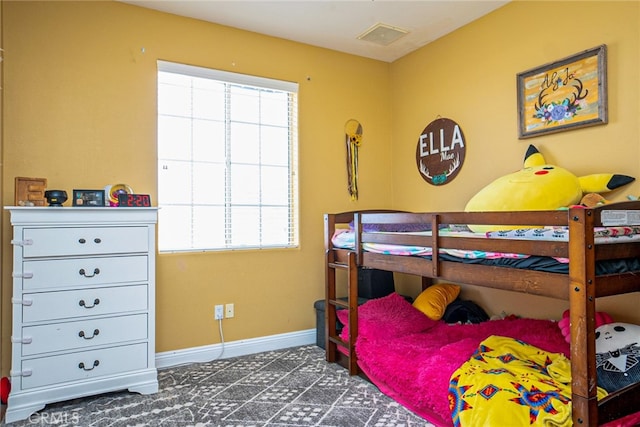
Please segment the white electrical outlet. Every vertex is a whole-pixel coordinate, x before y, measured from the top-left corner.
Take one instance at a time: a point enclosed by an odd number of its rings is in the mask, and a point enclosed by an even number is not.
[[[233,318],[234,316],[234,305],[233,303],[229,303],[225,305],[225,317],[228,318]]]
[[[219,320],[223,319],[223,305],[215,305],[214,310],[214,318],[215,320]]]

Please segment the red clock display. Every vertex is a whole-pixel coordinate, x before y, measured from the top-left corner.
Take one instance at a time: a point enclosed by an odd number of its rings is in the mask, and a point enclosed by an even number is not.
[[[118,194],[118,201],[119,207],[150,207],[151,205],[150,195],[146,194]]]

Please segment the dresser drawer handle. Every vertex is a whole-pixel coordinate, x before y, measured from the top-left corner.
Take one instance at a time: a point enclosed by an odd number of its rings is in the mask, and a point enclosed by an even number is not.
[[[96,306],[100,303],[100,301],[97,297],[94,301],[92,306],[87,306],[84,300],[85,299],[80,300],[79,302],[79,306],[85,307],[86,309],[90,309],[95,307]]]
[[[85,335],[85,331],[81,331],[78,333],[79,337],[86,339],[84,340],[89,340],[94,338],[95,336],[99,335],[99,329],[95,329],[93,332],[93,335],[89,337]]]
[[[25,369],[21,371],[10,371],[10,376],[17,376],[28,377],[32,375],[32,370],[30,369]]]
[[[90,371],[92,370],[100,364],[99,360],[95,360],[93,363],[93,366],[89,368],[86,368],[84,363],[82,362],[79,363],[78,367],[79,369],[83,369],[85,371]]]
[[[81,269],[79,270],[79,274],[85,277],[90,278],[100,273],[100,272],[99,268],[95,268],[92,275],[87,275],[85,269]]]
[[[77,241],[81,244],[84,244],[88,241],[84,238],[81,238]],[[99,238],[95,238],[93,239],[94,243],[99,244],[101,243],[101,239]]]
[[[20,338],[21,337],[16,338],[12,336],[11,338],[11,342],[13,343],[26,344],[31,344],[32,342],[32,337],[27,336]]]

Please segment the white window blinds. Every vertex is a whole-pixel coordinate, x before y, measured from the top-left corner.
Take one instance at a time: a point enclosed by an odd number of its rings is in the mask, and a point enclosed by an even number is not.
[[[298,247],[297,127],[297,84],[180,64],[158,61],[158,176],[159,234],[158,243],[160,251],[188,251]]]

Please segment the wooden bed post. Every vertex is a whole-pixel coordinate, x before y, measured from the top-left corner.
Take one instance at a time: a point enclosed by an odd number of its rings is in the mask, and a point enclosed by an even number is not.
[[[325,214],[324,216],[325,238],[325,311],[324,315],[325,325],[325,346],[326,360],[329,362],[336,362],[336,355],[337,349],[335,341],[329,338],[333,335],[329,332],[336,330],[336,306],[330,302],[336,300],[336,285],[335,258],[330,237],[335,229],[335,217]]]
[[[356,375],[358,372],[357,358],[355,350],[355,345],[358,329],[358,265],[356,262],[356,253],[352,252],[349,252],[348,257],[348,294],[349,326],[348,349],[348,368],[350,375]]]
[[[594,223],[594,212],[590,209],[570,209],[568,213],[569,217],[569,262],[570,285],[569,293],[570,313],[572,393],[572,414],[574,426],[594,426],[598,425],[597,386],[595,351],[595,299],[596,293]]]

